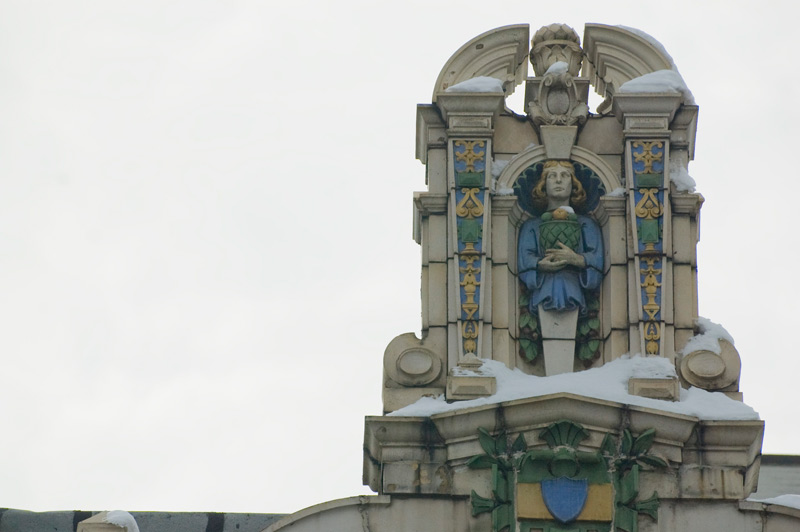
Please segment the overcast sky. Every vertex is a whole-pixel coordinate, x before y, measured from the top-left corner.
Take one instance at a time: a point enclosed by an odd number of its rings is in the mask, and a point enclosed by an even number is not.
[[[582,34],[585,22],[627,25],[649,32],[669,50],[700,107],[695,159],[688,168],[705,200],[699,249],[700,314],[727,327],[742,355],[744,399],[767,420],[764,452],[799,454],[795,394],[800,365],[795,333],[798,329],[798,241],[794,208],[798,195],[798,79],[795,18],[785,2],[438,2],[310,1],[218,1],[0,0],[0,429],[0,506],[33,510],[190,510],[286,513],[330,499],[369,492],[361,483],[363,415],[379,415],[383,350],[393,336],[420,328],[419,249],[411,238],[412,191],[424,189],[424,168],[414,157],[416,103],[428,103],[439,71],[451,54],[476,35],[501,25],[565,22]]]

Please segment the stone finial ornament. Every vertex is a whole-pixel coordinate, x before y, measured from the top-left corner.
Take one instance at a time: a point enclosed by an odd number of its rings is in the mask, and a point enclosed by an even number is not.
[[[528,110],[535,125],[581,126],[586,122],[588,115],[586,84],[582,82],[580,90],[575,79],[579,74],[582,63],[583,53],[577,33],[571,28],[563,24],[551,24],[538,30],[532,40],[532,47],[529,58],[539,79],[530,81],[528,89]]]
[[[580,72],[583,56],[583,52],[580,45],[580,39],[577,33],[570,27],[564,24],[555,23],[541,28],[534,34],[531,43],[530,61],[537,76],[544,76],[550,67],[557,62],[565,62],[568,66],[567,71],[573,76],[577,76]]]

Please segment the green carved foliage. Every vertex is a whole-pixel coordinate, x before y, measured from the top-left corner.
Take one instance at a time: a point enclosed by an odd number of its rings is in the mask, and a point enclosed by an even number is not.
[[[487,498],[478,495],[473,489],[470,496],[472,509],[472,513],[471,511],[473,517],[481,514],[493,511],[497,505],[496,500]]]
[[[658,515],[658,510],[660,502],[657,492],[654,492],[652,496],[649,498],[635,503],[634,507],[638,513],[643,513],[647,515],[653,519],[657,521]]]
[[[588,432],[581,426],[568,420],[561,420],[551,424],[539,433],[539,438],[548,444],[548,449],[534,449],[527,451],[517,465],[518,475],[518,482],[540,482],[546,479],[563,477],[576,478],[585,478],[592,484],[609,483],[608,469],[605,460],[600,452],[589,452],[577,450],[578,444],[589,436]]]
[[[496,437],[492,437],[486,429],[479,428],[479,442],[485,453],[494,456],[505,452],[507,446],[505,430],[503,431]]]
[[[523,435],[520,433],[517,438],[514,442],[512,446],[511,452],[516,454],[517,453],[523,452],[527,451],[527,444]]]
[[[656,434],[655,429],[650,428],[636,437],[626,428],[617,442],[608,434],[601,445],[601,450],[614,470],[614,478],[616,502],[615,516],[614,520],[616,528],[625,532],[638,532],[638,514],[645,514],[657,521],[659,502],[658,495],[655,491],[648,499],[638,500],[639,494],[639,473],[642,466],[650,468],[665,468],[668,464],[663,458],[650,453]]]
[[[589,291],[585,293],[587,308],[586,313],[579,316],[577,327],[576,340],[576,355],[583,362],[585,366],[590,366],[593,360],[597,358],[600,354],[601,336],[599,314],[600,300],[598,291]]]
[[[542,342],[539,327],[538,317],[529,311],[529,297],[524,283],[519,282],[520,292],[518,300],[519,308],[519,351],[521,356],[529,362],[534,362],[542,351]]]
[[[539,433],[539,437],[549,448],[529,448],[523,435],[519,434],[510,445],[507,433],[503,430],[494,436],[482,427],[478,431],[478,440],[484,453],[471,458],[466,464],[472,469],[491,469],[492,483],[491,497],[480,496],[473,490],[470,495],[473,516],[491,512],[492,532],[512,532],[516,527],[514,493],[516,482],[540,482],[545,479],[558,477],[585,478],[592,484],[614,483],[615,500],[614,527],[621,532],[638,532],[638,518],[641,513],[657,520],[659,504],[658,494],[654,492],[648,499],[639,499],[640,470],[668,467],[664,458],[649,453],[657,437],[654,429],[647,429],[636,437],[626,428],[617,440],[608,434],[604,439],[599,450],[591,452],[578,450],[578,445],[590,436],[584,427],[568,420],[560,420],[549,425]]]
[[[624,430],[620,440],[619,450],[610,435],[606,435],[601,447],[602,451],[609,456],[613,456],[613,463],[615,468],[621,471],[627,470],[637,464],[648,466],[654,468],[663,468],[668,466],[667,462],[661,457],[649,453],[655,438],[655,429],[650,428],[635,438],[628,429]]]
[[[589,436],[588,432],[581,426],[573,422],[566,420],[560,420],[548,426],[539,434],[539,438],[545,441],[551,448],[563,445],[575,447],[583,440]]]
[[[578,317],[576,336],[576,356],[587,368],[600,355],[601,341],[601,325],[599,317],[599,310],[600,304],[599,291],[586,291],[586,312]],[[522,357],[529,362],[534,362],[543,351],[538,316],[529,310],[529,296],[524,283],[519,282],[520,292],[518,300],[519,306],[519,316],[518,320],[519,332],[519,352]]]
[[[497,436],[492,436],[485,428],[478,428],[478,439],[484,454],[474,456],[467,463],[468,467],[475,469],[492,469],[492,498],[481,497],[473,489],[471,496],[472,512],[473,516],[483,513],[491,512],[493,532],[501,532],[512,529],[515,522],[513,499],[514,475],[513,454],[522,452],[528,448],[521,433],[512,445],[509,453],[508,437],[505,431],[501,431]]]

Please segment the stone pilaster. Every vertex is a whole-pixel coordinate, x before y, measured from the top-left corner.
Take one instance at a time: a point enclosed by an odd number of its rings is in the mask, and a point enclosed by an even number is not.
[[[448,378],[447,395],[449,399],[461,399],[490,394],[494,391],[493,380],[480,376],[480,358],[492,358],[491,292],[492,284],[491,233],[491,204],[489,200],[489,191],[491,187],[491,158],[494,126],[498,115],[503,107],[504,97],[503,93],[443,93],[438,96],[437,104],[446,125],[448,209],[447,222],[448,244],[448,344],[447,355]]]
[[[629,292],[636,295],[630,298],[629,319],[631,331],[636,337],[631,337],[631,351],[674,359],[674,340],[666,341],[668,325],[671,331],[674,323],[674,299],[672,290],[674,275],[672,256],[672,220],[669,196],[670,123],[681,103],[681,95],[670,93],[658,94],[618,94],[614,96],[613,110],[623,125],[625,174],[632,238],[632,258],[633,274],[629,276]]]

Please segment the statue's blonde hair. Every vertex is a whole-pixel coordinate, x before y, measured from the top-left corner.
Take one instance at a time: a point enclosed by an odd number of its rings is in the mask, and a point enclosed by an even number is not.
[[[538,181],[531,191],[532,203],[538,209],[543,211],[547,209],[546,179],[546,173],[548,169],[559,166],[567,167],[570,171],[572,188],[570,196],[570,205],[576,209],[580,209],[586,201],[587,195],[584,188],[576,176],[574,165],[569,160],[560,160],[550,159],[545,162],[542,169],[541,175]]]

